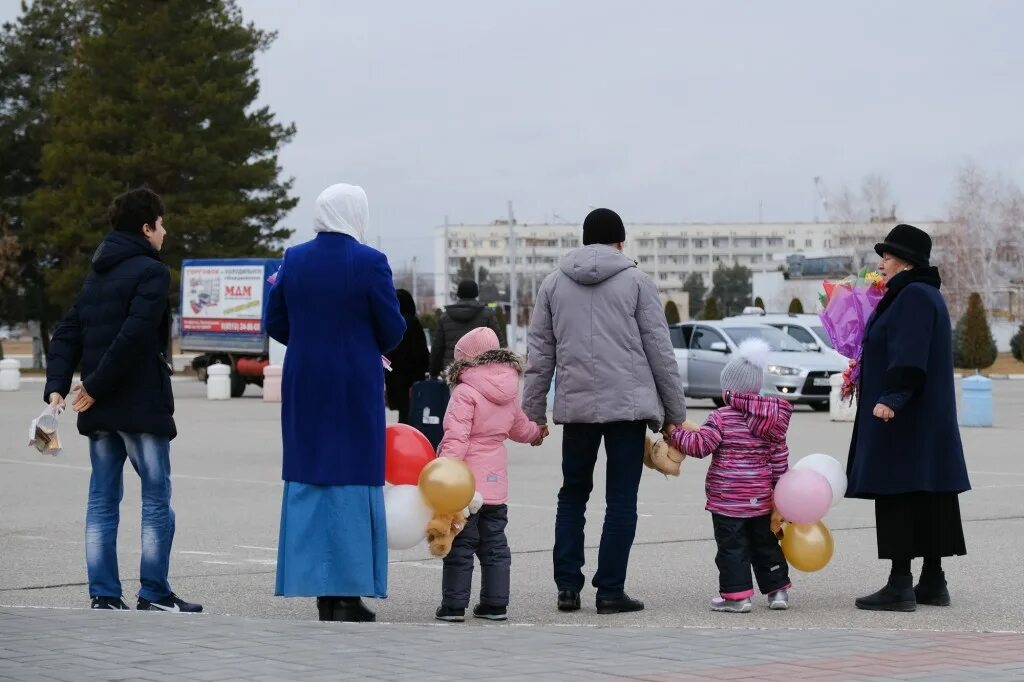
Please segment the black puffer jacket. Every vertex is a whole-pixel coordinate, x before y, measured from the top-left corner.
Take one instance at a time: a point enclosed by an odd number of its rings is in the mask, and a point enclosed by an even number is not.
[[[170,338],[169,273],[156,251],[140,233],[112,232],[103,241],[93,257],[92,268],[73,306],[57,327],[50,344],[44,402],[53,391],[66,396],[70,388],[73,374],[80,363],[85,390],[97,401],[91,409],[79,415],[78,428],[84,436],[100,431],[118,431],[175,437],[174,404],[167,361],[164,355]]]
[[[475,299],[463,299],[447,307],[438,324],[434,337],[431,350],[430,372],[432,376],[439,376],[443,370],[453,362],[455,345],[467,332],[479,327],[490,327],[497,335],[502,348],[506,346],[505,330],[500,328],[493,311]]]

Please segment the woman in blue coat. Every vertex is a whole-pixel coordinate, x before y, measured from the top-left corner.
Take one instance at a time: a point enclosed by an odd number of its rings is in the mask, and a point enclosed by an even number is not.
[[[875,249],[881,258],[879,269],[887,285],[887,292],[868,322],[862,354],[858,409],[848,461],[848,497],[874,499],[879,558],[893,562],[888,583],[878,592],[856,600],[856,607],[870,610],[915,611],[917,604],[948,606],[950,599],[941,563],[942,558],[966,554],[958,497],[970,487],[957,421],[950,318],[940,290],[941,280],[937,268],[929,266],[931,239],[926,233],[910,225],[897,225]],[[924,562],[918,586],[914,587],[910,560],[923,556]]]
[[[283,370],[282,397],[283,466],[284,487],[278,553],[276,594],[282,596],[316,596],[320,620],[371,621],[376,618],[360,597],[386,598],[388,557],[383,493],[385,461],[385,415],[382,355],[401,342],[405,329],[386,256],[362,243],[368,219],[367,197],[361,188],[337,183],[323,191],[316,201],[313,240],[288,249],[268,299],[264,318],[269,335],[288,347]]]

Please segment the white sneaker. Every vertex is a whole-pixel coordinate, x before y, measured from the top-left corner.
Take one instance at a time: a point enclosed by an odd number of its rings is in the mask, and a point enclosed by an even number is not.
[[[786,589],[781,589],[768,595],[769,608],[772,610],[787,610],[789,607],[788,593]]]
[[[712,599],[710,604],[713,611],[719,612],[742,613],[747,613],[751,611],[752,606],[750,598],[746,598],[738,600],[729,600],[720,596]]]

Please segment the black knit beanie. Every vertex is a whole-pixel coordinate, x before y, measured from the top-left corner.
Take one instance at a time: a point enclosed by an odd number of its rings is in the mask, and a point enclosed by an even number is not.
[[[623,222],[618,214],[608,208],[599,208],[590,212],[585,219],[583,225],[583,245],[600,244],[615,244],[624,242],[626,237]]]
[[[479,287],[475,281],[466,279],[460,282],[457,289],[457,297],[460,299],[476,299],[479,295]]]

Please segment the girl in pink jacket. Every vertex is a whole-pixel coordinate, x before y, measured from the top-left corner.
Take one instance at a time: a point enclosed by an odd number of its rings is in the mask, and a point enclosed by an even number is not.
[[[479,558],[482,572],[480,602],[472,611],[475,617],[493,620],[506,620],[509,597],[511,555],[506,536],[508,480],[506,440],[539,445],[543,439],[541,428],[525,416],[519,404],[519,383],[523,368],[521,358],[509,350],[500,349],[498,338],[490,328],[483,327],[472,330],[460,339],[455,348],[455,361],[446,372],[453,389],[444,420],[444,436],[438,448],[438,455],[463,460],[473,472],[483,503],[478,512],[470,515],[463,530],[456,536],[451,550],[444,560],[442,584],[442,603],[436,612],[436,619],[451,622],[462,622],[469,602],[475,554]]]
[[[785,440],[793,407],[784,400],[760,395],[769,346],[761,339],[748,339],[741,344],[735,356],[723,369],[720,381],[726,406],[712,412],[699,431],[675,430],[670,435],[673,446],[688,455],[699,458],[713,456],[706,478],[707,509],[712,515],[715,539],[718,547],[716,562],[719,571],[720,595],[711,601],[711,610],[743,613],[751,611],[751,597],[754,593],[751,569],[772,610],[788,609],[788,565],[773,531],[773,492],[778,479],[787,471],[789,451]]]

